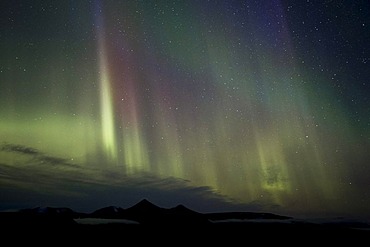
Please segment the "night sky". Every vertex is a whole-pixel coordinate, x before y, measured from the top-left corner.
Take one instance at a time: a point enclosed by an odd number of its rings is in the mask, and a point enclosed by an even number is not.
[[[175,206],[180,203],[199,211],[241,210],[260,211],[309,216],[338,216],[370,218],[370,1],[325,0],[165,1],[82,1],[37,0],[29,1],[13,0],[0,2],[0,209],[12,209],[39,206],[66,206],[86,212],[108,205],[130,206],[144,198],[164,207]]]

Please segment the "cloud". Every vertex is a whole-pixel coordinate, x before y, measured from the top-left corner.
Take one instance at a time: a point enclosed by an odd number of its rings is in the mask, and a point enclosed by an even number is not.
[[[1,148],[2,151],[18,153],[29,155],[37,155],[42,154],[36,149],[35,149],[21,145],[11,144],[3,144]]]
[[[73,164],[69,163],[67,159],[51,156],[49,156],[38,150],[33,148],[21,145],[15,144],[3,144],[0,150],[3,151],[8,152],[25,155],[29,156],[38,161],[41,163],[45,163],[53,165],[76,166]]]
[[[150,173],[143,172],[127,175],[123,166],[100,166],[89,164],[80,165],[69,163],[67,159],[51,156],[31,147],[13,144],[4,144],[0,149],[4,152],[9,152],[21,155],[26,155],[29,159],[20,163],[12,164],[0,163],[0,192],[2,196],[0,204],[23,205],[26,197],[30,206],[39,206],[42,202],[46,206],[67,206],[85,211],[93,210],[108,205],[130,206],[142,199],[146,198],[161,206],[170,207],[182,204],[199,211],[250,210],[256,211],[262,209],[258,204],[249,205],[240,203],[219,193],[210,187],[204,186],[197,187],[192,185],[190,181],[173,177],[160,177]]]

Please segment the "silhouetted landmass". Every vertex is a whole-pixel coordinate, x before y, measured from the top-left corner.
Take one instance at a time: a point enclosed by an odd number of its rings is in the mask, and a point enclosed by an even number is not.
[[[86,214],[76,212],[69,208],[63,208],[45,207],[35,207],[37,208],[27,209],[23,209],[18,212],[24,215],[36,215],[40,216],[57,217],[66,217],[66,218],[70,217],[74,218],[82,216]]]
[[[109,219],[120,218],[124,217],[124,212],[126,211],[122,208],[121,207],[109,206],[110,207],[105,207],[97,210],[90,214],[89,216],[95,218],[105,218]]]
[[[111,206],[107,207],[97,210],[90,214],[79,217],[103,218],[108,219],[125,219],[135,221],[141,224],[145,225],[184,224],[208,224],[209,222],[207,216],[189,209],[182,205],[179,205],[173,208],[168,209],[162,208],[157,206],[145,199],[135,205],[129,208],[125,209],[118,207]]]
[[[153,241],[161,243],[175,236],[181,242],[193,244],[192,239],[203,239],[210,243],[220,243],[220,241],[236,242],[260,238],[261,243],[284,239],[288,242],[296,237],[302,238],[305,242],[320,238],[332,241],[359,239],[368,239],[370,235],[370,226],[366,223],[360,222],[314,223],[297,220],[291,217],[267,213],[241,212],[208,213],[204,214],[192,210],[182,205],[167,209],[159,207],[144,199],[135,205],[126,209],[112,206],[99,209],[91,213],[80,213],[68,208],[52,208],[52,207],[25,209],[18,212],[0,212],[0,225],[4,236],[27,236],[32,239],[46,238],[44,236],[52,236],[57,239],[76,238],[85,241],[102,238],[106,241],[122,238],[139,242]],[[16,237],[12,240],[26,240]]]
[[[291,217],[278,215],[270,213],[264,213],[244,212],[225,212],[223,213],[210,213],[206,214],[208,219],[213,220],[223,220],[234,219],[238,219],[242,220],[247,219],[251,220],[252,219],[268,219],[273,220],[271,219],[278,220],[286,220],[291,219]]]
[[[157,222],[160,222],[164,213],[166,209],[161,208],[144,199],[135,205],[125,210],[125,217],[130,220],[135,220],[143,224],[153,224]]]

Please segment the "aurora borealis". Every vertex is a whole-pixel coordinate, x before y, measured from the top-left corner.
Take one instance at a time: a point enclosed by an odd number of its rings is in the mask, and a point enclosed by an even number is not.
[[[26,205],[68,202],[68,206],[79,207],[85,199],[104,205],[115,203],[128,204],[140,197],[148,197],[159,205],[171,202],[172,191],[182,191],[174,200],[189,205],[198,205],[198,210],[213,210],[218,202],[224,205],[240,205],[258,210],[304,215],[343,215],[370,217],[370,98],[370,20],[370,2],[364,1],[251,1],[23,1],[1,2],[0,43],[0,196],[1,208],[21,207]]]

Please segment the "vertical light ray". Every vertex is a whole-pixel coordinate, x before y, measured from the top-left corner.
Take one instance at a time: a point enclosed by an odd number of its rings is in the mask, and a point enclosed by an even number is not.
[[[326,140],[319,140],[317,130],[312,119],[313,113],[307,100],[307,95],[298,78],[286,78],[286,74],[296,75],[299,67],[293,59],[292,49],[288,46],[289,53],[283,57],[291,67],[280,66],[276,64],[279,53],[275,54],[257,46],[254,51],[259,54],[254,61],[249,61],[249,67],[243,68],[232,66],[239,63],[235,57],[230,54],[227,40],[220,34],[209,34],[208,47],[208,53],[211,64],[212,78],[219,91],[221,104],[217,114],[210,117],[216,124],[214,128],[217,132],[217,143],[224,143],[224,145],[218,144],[224,152],[215,168],[208,164],[207,173],[211,169],[220,169],[225,172],[221,176],[217,173],[217,183],[211,185],[216,189],[243,201],[260,200],[260,196],[268,194],[266,200],[282,205],[287,205],[287,198],[293,196],[299,199],[299,193],[305,193],[309,198],[316,193],[315,204],[318,205],[327,198],[340,195],[340,191],[332,189],[334,173],[329,174],[327,168],[322,164],[335,162],[333,158],[324,159],[322,147],[326,144]],[[235,154],[243,153],[241,146],[232,146],[230,141],[237,131],[241,131],[240,127],[235,126],[236,122],[242,123],[245,128],[250,130],[248,136],[237,136],[239,143],[248,145],[247,150],[252,154],[245,158],[235,158]],[[239,105],[244,105],[246,117],[242,118],[229,110]],[[228,173],[232,177],[239,177],[242,171],[250,171],[243,180],[234,180],[227,177]],[[239,82],[240,92],[229,90],[235,82]],[[294,155],[289,147],[295,149],[297,158],[293,160],[289,157]],[[239,188],[250,186],[241,194]],[[303,192],[294,190],[302,187],[307,189]],[[297,175],[296,168],[302,179],[296,179]],[[240,164],[242,168],[236,168],[234,164]],[[213,162],[210,156],[215,154],[210,154],[208,161]],[[262,24],[257,22],[253,28]],[[290,43],[288,38],[284,37],[288,44]],[[302,173],[307,177],[308,185]],[[253,180],[254,184],[247,181]],[[257,32],[256,36],[262,35]]]
[[[99,85],[100,87],[100,102],[102,137],[103,147],[105,152],[108,157],[109,161],[116,162],[118,157],[117,156],[117,149],[115,133],[115,121],[113,103],[112,93],[111,92],[112,88],[110,79],[109,75],[108,62],[106,48],[105,36],[103,19],[102,12],[99,5],[97,7],[97,17],[96,30],[98,38],[98,51],[100,83]]]
[[[164,87],[159,89],[152,89],[155,91],[154,95],[156,98],[157,106],[153,108],[156,125],[152,130],[157,132],[156,138],[157,144],[160,148],[159,153],[154,155],[152,162],[155,162],[155,167],[152,171],[162,176],[167,176],[184,177],[184,168],[183,157],[184,155],[181,144],[178,130],[179,128],[179,124],[176,120],[175,114],[178,109],[177,106],[178,102],[173,97],[170,93],[171,89]],[[167,82],[163,84],[169,83]]]
[[[124,159],[124,164],[126,168],[126,172],[129,174],[132,174],[136,172],[147,171],[149,162],[148,157],[146,144],[143,136],[143,132],[141,128],[138,110],[138,104],[137,99],[135,94],[134,79],[131,75],[127,74],[124,77],[124,81],[123,85],[125,92],[125,99],[121,106],[122,110],[121,115],[121,120],[124,126],[122,131],[123,141],[122,146]]]
[[[115,160],[117,159],[116,140],[115,136],[114,117],[112,101],[112,97],[110,91],[111,90],[109,80],[108,74],[107,74],[104,62],[100,62],[101,73],[100,82],[101,112],[102,135],[102,139],[104,147],[110,159]]]

